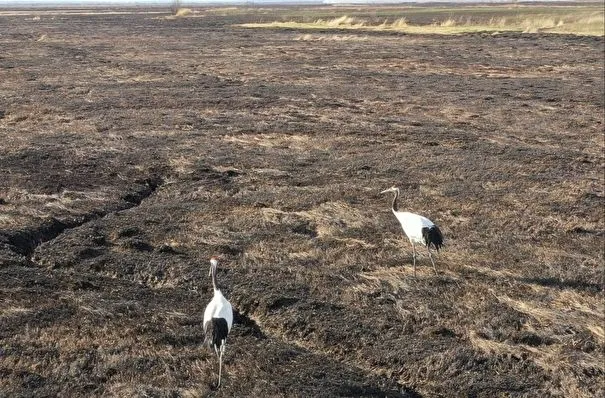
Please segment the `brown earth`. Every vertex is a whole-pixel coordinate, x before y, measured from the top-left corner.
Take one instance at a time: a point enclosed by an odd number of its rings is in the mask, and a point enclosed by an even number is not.
[[[600,396],[605,392],[603,160],[603,38],[522,34],[435,36],[328,31],[248,30],[231,24],[273,18],[291,10],[232,11],[212,8],[189,18],[167,19],[163,13],[5,13],[0,16],[0,382],[0,396],[198,396],[279,397],[378,396],[400,397],[435,396]],[[237,315],[228,343],[222,389],[214,390],[217,363],[214,354],[202,347],[201,313],[211,296],[207,259],[215,253],[224,257],[218,278]],[[402,189],[401,207],[427,216],[441,226],[447,246],[437,257],[438,275],[434,275],[427,257],[420,256],[417,279],[411,269],[411,250],[390,210],[390,198],[377,194],[395,184]]]

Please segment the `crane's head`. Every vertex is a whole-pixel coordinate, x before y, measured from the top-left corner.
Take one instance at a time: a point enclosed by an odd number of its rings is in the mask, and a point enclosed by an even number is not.
[[[387,193],[392,192],[398,193],[399,192],[399,188],[398,188],[394,186],[392,187],[387,189],[379,193],[383,194]]]
[[[209,276],[211,276],[213,271],[215,272],[218,265],[219,256],[212,256],[210,259],[210,263],[211,265],[209,273]]]

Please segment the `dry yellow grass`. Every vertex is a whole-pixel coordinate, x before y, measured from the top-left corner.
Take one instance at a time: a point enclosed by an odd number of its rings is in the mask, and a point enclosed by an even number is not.
[[[395,21],[390,24],[390,27],[397,29],[400,28],[404,28],[408,26],[408,22],[406,18],[404,17],[402,17],[395,20]],[[386,21],[385,22],[385,26],[387,26]]]
[[[254,28],[285,28],[308,29],[340,29],[378,31],[396,31],[413,34],[459,34],[477,32],[495,32],[508,31],[528,33],[564,33],[582,35],[603,36],[605,32],[603,11],[585,11],[581,9],[576,10],[570,9],[569,13],[565,14],[558,13],[528,14],[521,13],[514,18],[498,17],[493,17],[486,21],[474,20],[470,17],[461,20],[451,17],[426,25],[414,25],[409,23],[407,17],[401,17],[391,22],[386,19],[380,24],[371,25],[366,20],[345,15],[328,20],[319,19],[311,23],[294,21],[261,23],[247,23],[239,26]]]
[[[166,16],[163,18],[171,20],[179,18],[190,17],[194,16],[195,14],[193,10],[189,8],[179,8],[171,15]]]
[[[178,17],[182,17],[190,15],[193,13],[192,9],[188,8],[180,8],[176,11],[175,15]]]
[[[438,22],[438,26],[443,27],[452,27],[460,24],[453,19],[453,18],[449,18],[445,20],[439,23]]]
[[[307,34],[302,35],[298,36],[294,40],[307,41],[334,41],[338,42],[343,41],[368,41],[368,36],[350,35],[329,35],[323,34],[319,35]]]
[[[345,15],[346,16],[343,16],[324,21],[325,20],[319,19],[314,22],[316,23],[325,25],[329,27],[348,26],[354,26],[356,22],[356,19],[349,17]]]

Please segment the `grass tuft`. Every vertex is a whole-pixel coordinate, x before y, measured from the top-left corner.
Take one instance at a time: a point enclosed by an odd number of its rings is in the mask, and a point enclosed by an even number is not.
[[[176,11],[175,16],[180,17],[191,15],[194,12],[189,8],[180,8]]]
[[[334,18],[326,21],[319,19],[314,22],[315,24],[324,25],[328,27],[334,28],[343,27],[361,27],[364,25],[364,21],[351,17],[345,15],[340,17]]]
[[[439,23],[438,26],[443,27],[450,27],[457,26],[458,24],[455,19],[451,18],[449,18]]]
[[[395,29],[399,29],[404,28],[408,26],[408,23],[407,18],[403,17],[396,19],[395,21],[390,24],[391,28]]]
[[[163,18],[170,20],[175,20],[173,19],[188,17],[193,16],[194,12],[192,9],[188,8],[178,8],[174,13],[174,14],[166,16]]]

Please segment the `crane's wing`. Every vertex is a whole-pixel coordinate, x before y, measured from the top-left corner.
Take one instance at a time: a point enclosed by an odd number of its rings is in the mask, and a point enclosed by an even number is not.
[[[225,300],[223,306],[220,311],[219,316],[225,319],[227,323],[228,329],[229,332],[231,328],[233,323],[233,310],[231,305],[229,301]]]
[[[438,226],[433,224],[431,227],[423,227],[422,232],[423,238],[426,245],[428,248],[432,243],[437,251],[443,246],[443,236]]]
[[[220,349],[221,345],[225,342],[229,332],[229,328],[226,319],[222,318],[211,318],[210,320],[204,323],[204,327],[205,335],[204,344],[210,348],[214,348],[216,351]]]

